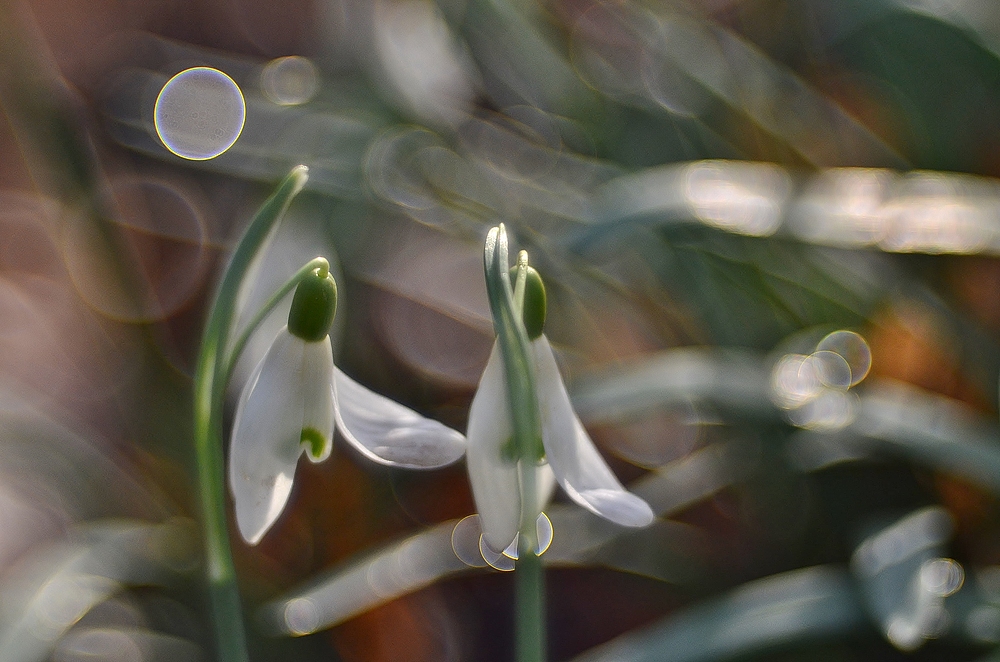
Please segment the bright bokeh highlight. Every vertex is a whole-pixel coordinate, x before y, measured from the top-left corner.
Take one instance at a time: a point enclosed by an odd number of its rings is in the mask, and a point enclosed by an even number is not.
[[[217,157],[229,149],[236,142],[244,126],[246,110],[243,94],[235,82],[225,73],[209,67],[196,67],[182,71],[167,81],[158,95],[154,109],[154,123],[157,135],[168,150],[183,158],[193,160],[207,160]]]
[[[273,59],[262,69],[260,81],[262,92],[274,103],[280,105],[298,105],[306,103],[314,97],[318,89],[319,83],[318,73],[315,66],[309,59],[298,56],[287,56]]]

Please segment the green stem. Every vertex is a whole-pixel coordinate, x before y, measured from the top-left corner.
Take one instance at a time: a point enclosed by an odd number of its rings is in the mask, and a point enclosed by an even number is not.
[[[542,662],[545,658],[545,635],[544,584],[541,560],[536,554],[538,546],[537,524],[539,505],[537,490],[536,466],[530,457],[519,461],[519,478],[521,487],[522,509],[518,538],[518,559],[516,565],[517,588],[516,593],[517,608],[516,625],[517,653],[519,662]]]
[[[544,578],[541,560],[534,552],[534,547],[527,547],[520,550],[515,573],[517,581],[517,607],[516,624],[517,658],[518,662],[543,662],[545,658],[545,639]]]
[[[301,189],[307,178],[307,169],[300,165],[290,173],[254,217],[236,248],[222,280],[207,322],[196,367],[194,385],[194,439],[209,591],[218,656],[223,662],[243,662],[248,660],[242,611],[230,545],[225,500],[224,461],[222,439],[222,414],[226,383],[226,373],[224,369],[225,345],[231,331],[238,291],[252,261],[293,198]]]

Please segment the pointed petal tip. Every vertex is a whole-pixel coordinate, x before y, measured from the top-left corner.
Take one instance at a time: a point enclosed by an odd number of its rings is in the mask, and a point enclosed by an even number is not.
[[[257,545],[273,524],[276,517],[268,520],[261,518],[261,512],[248,512],[248,508],[244,505],[236,503],[235,516],[237,527],[242,538],[248,545],[253,546]]]
[[[454,463],[464,456],[466,448],[464,435],[441,424],[428,420],[425,424],[407,429],[402,428],[398,429],[398,435],[390,435],[386,444],[367,447],[355,446],[374,461],[383,465],[406,469],[431,470],[445,467]]]
[[[603,489],[591,489],[579,493],[579,497],[587,508],[596,514],[610,521],[623,526],[637,528],[649,526],[655,519],[655,515],[649,505],[641,498],[625,490]]]
[[[465,436],[435,420],[426,418],[411,409],[374,392],[359,384],[338,369],[334,373],[334,410],[337,426],[345,440],[370,460],[383,465],[411,469],[434,469],[453,464],[465,454],[466,446]]]
[[[246,528],[237,521],[237,522],[241,537],[243,538],[244,542],[251,546],[256,546],[260,541],[268,529],[256,529]]]
[[[270,529],[281,515],[289,498],[293,480],[291,475],[279,474],[273,477],[269,476],[246,477],[238,482],[231,482],[236,523],[241,536],[249,545],[256,545]]]

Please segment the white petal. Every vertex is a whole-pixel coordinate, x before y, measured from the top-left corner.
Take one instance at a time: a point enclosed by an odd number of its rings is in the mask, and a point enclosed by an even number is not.
[[[537,499],[535,511],[539,513],[543,512],[551,499],[556,485],[556,481],[555,476],[550,464],[546,463],[537,467],[534,473]]]
[[[521,504],[517,465],[510,457],[504,457],[504,447],[512,443],[513,432],[510,417],[503,361],[498,343],[495,343],[470,408],[467,435],[468,439],[467,462],[471,485],[485,541],[490,548],[498,553],[508,546],[518,532],[521,510]]]
[[[623,526],[640,527],[649,525],[655,516],[645,501],[625,490],[599,454],[573,410],[547,337],[543,335],[531,343],[536,369],[536,378],[543,437],[547,458],[559,483],[574,501],[598,515]]]
[[[229,482],[233,494],[237,524],[243,538],[250,544],[256,544],[279,516],[287,502],[297,461],[301,451],[302,393],[301,373],[305,343],[282,329],[244,388],[235,416],[229,464]]]
[[[303,449],[310,460],[315,463],[327,459],[332,451],[332,439],[334,427],[334,409],[332,388],[334,369],[331,340],[327,337],[319,342],[307,342],[304,347],[302,371],[303,397],[303,415],[301,425],[302,430],[314,430],[323,437],[322,451],[317,455],[313,455],[311,444],[302,442]]]
[[[427,469],[445,466],[458,460],[465,451],[465,439],[462,434],[436,421],[424,417],[411,409],[373,392],[353,380],[338,369],[334,367],[333,394],[337,426],[347,441],[369,459],[382,464],[406,468]]]

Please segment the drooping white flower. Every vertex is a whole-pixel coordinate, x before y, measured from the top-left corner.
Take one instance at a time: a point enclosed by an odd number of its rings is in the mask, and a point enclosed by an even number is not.
[[[334,423],[334,405],[331,387],[334,371],[332,348],[328,337],[318,342],[308,342],[290,333],[286,325],[279,333],[243,389],[235,415],[229,464],[229,480],[234,500],[236,519],[242,537],[250,544],[256,544],[282,512],[289,496],[298,459],[303,452],[314,462],[325,460],[331,454]]]
[[[301,283],[289,314],[289,324],[280,331],[242,390],[234,421],[229,464],[229,479],[239,531],[248,544],[256,544],[277,520],[289,498],[298,459],[304,452],[313,463],[330,457],[335,422],[345,439],[364,455],[377,463],[406,468],[431,469],[449,464],[460,458],[466,449],[464,436],[360,385],[334,366],[331,342],[328,333],[335,309],[336,289],[330,299],[305,292]],[[332,305],[331,311],[315,310],[322,305]]]
[[[525,300],[523,312],[529,339],[529,357],[534,374],[544,456],[551,471],[536,471],[539,486],[533,491],[540,502],[524,505],[522,501],[523,490],[519,482],[518,462],[534,461],[518,457],[512,438],[513,432],[504,363],[499,342],[495,343],[470,408],[468,428],[467,466],[484,542],[493,552],[502,552],[513,542],[523,518],[522,508],[530,508],[532,516],[539,513],[551,494],[551,485],[546,485],[546,476],[551,474],[573,501],[607,520],[629,527],[647,527],[654,519],[654,513],[643,499],[627,491],[614,475],[597,450],[572,407],[549,341],[541,331],[545,314],[544,289],[536,272],[530,268],[530,277],[536,279],[540,299],[532,303],[530,294]]]
[[[531,356],[536,370],[538,402],[546,460],[555,479],[572,500],[599,516],[623,526],[644,528],[654,520],[654,513],[643,499],[627,491],[614,475],[597,450],[572,407],[549,341],[544,335],[530,342]],[[511,456],[511,426],[504,367],[499,347],[495,344],[472,403],[469,414],[467,460],[470,479],[485,542],[493,550],[499,552],[508,547],[518,532],[522,505],[516,458]],[[530,506],[539,512],[551,491],[538,489],[541,503]]]

